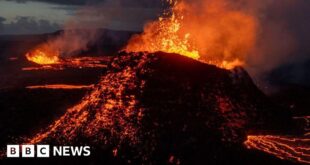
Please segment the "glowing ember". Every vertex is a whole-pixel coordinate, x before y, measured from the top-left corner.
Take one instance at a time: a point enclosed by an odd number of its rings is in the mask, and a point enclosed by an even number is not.
[[[49,48],[47,44],[43,44],[45,45],[42,45],[28,53],[26,55],[27,60],[28,60],[41,65],[56,64],[60,62],[59,56],[59,52],[57,50],[53,50]]]
[[[248,135],[247,140],[244,144],[250,149],[257,149],[275,156],[281,159],[285,159],[292,160],[297,162],[310,164],[310,138],[309,136],[301,137],[279,136],[267,135],[262,135],[260,136],[249,136]]]
[[[189,4],[185,1],[169,0],[167,1],[173,6],[171,12],[165,12],[157,21],[151,22],[146,25],[142,34],[133,36],[125,48],[125,51],[130,52],[136,52],[143,51],[152,52],[161,51],[171,53],[176,53],[227,69],[232,69],[233,67],[245,64],[246,56],[251,53],[256,41],[257,25],[255,17],[248,14],[244,11],[236,9],[230,6],[228,1],[224,0],[217,0],[203,1],[203,3],[194,4]]]

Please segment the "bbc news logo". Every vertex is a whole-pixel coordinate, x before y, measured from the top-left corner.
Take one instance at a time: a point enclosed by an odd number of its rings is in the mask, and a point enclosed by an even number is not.
[[[7,145],[7,157],[10,158],[20,158],[18,157],[27,158],[35,158],[33,157],[42,158],[48,158],[51,156],[55,157],[59,157],[66,156],[64,157],[73,156],[90,156],[91,152],[90,151],[90,147],[88,146],[56,146],[50,147],[50,145]]]

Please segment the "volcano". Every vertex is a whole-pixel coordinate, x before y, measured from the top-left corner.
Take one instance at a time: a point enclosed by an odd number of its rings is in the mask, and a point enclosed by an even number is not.
[[[287,129],[292,125],[290,115],[271,103],[263,93],[256,87],[247,73],[241,67],[230,70],[221,69],[215,66],[206,64],[180,55],[160,52],[154,53],[121,53],[112,59],[108,67],[108,71],[90,93],[84,97],[79,104],[67,110],[67,112],[47,128],[26,141],[27,143],[36,144],[46,143],[51,144],[70,144],[74,145],[81,144],[91,144],[104,153],[98,157],[108,157],[110,162],[122,164],[132,163],[163,164],[167,163],[180,164],[196,164],[203,163],[214,164],[225,161],[225,155],[231,146],[242,146],[248,132],[262,132]]]

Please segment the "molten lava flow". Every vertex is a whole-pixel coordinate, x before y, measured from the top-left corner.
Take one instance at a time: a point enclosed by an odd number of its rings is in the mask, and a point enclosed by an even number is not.
[[[269,135],[253,136],[253,135],[247,137],[247,141],[244,143],[248,149],[256,149],[273,155],[281,159],[285,159],[292,160],[297,162],[310,164],[310,137],[308,136],[300,137],[278,136]]]
[[[54,84],[50,85],[39,85],[31,86],[27,86],[26,89],[90,89],[94,87],[94,85],[76,85],[60,84]]]
[[[89,95],[85,96],[81,102],[75,106],[67,110],[67,112],[61,118],[57,120],[45,130],[29,140],[28,143],[34,144],[39,143],[50,138],[55,138],[59,140],[65,139],[71,142],[81,136],[91,137],[96,142],[105,144],[110,143],[116,139],[119,139],[121,144],[125,140],[129,140],[131,144],[138,143],[137,131],[139,130],[138,124],[139,125],[142,115],[142,109],[136,107],[136,96],[128,94],[128,90],[143,88],[144,83],[137,80],[137,72],[135,67],[127,67],[120,72],[111,71],[107,73]],[[139,61],[137,66],[143,65],[147,61],[143,59]],[[112,63],[113,67],[120,64]],[[129,56],[125,58],[130,58]]]
[[[27,61],[28,60],[38,64],[45,65],[52,64],[56,64],[60,62],[59,55],[59,51],[51,49],[47,44],[44,44],[38,47],[26,54]]]
[[[73,58],[69,58],[63,59],[57,63],[51,64],[47,64],[39,66],[23,67],[22,70],[25,71],[48,70],[63,70],[67,68],[80,68],[78,69],[87,68],[105,68],[107,67],[107,63],[110,61],[110,57],[75,57]]]
[[[239,65],[244,65],[246,58],[253,48],[256,40],[257,26],[257,22],[254,16],[247,14],[247,12],[234,7],[226,0],[211,0],[199,2],[192,2],[190,5],[187,1],[168,0],[173,7],[171,12],[165,12],[157,21],[151,22],[146,25],[142,34],[133,36],[125,48],[125,51],[130,52],[137,52],[142,51],[153,52],[160,51],[179,54],[199,60],[207,63],[216,65],[223,68],[230,69]]]
[[[61,67],[59,67],[52,65],[41,65],[43,66],[28,67],[24,67],[23,66],[22,71],[33,71],[48,70],[55,70],[59,71],[60,70],[65,70]]]
[[[257,149],[275,156],[281,159],[286,159],[302,163],[310,164],[310,128],[309,130],[310,122],[310,116],[303,116],[301,117],[295,117],[292,119],[299,120],[303,120],[305,123],[304,131],[306,132],[303,136],[299,137],[289,136],[264,135],[257,135],[259,136],[252,135],[248,136],[246,141],[244,143],[248,149]]]

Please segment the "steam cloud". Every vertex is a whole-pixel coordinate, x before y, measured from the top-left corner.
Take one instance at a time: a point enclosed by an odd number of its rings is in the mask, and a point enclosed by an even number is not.
[[[293,11],[298,9],[300,5],[304,5],[305,1],[300,0],[294,1],[290,0],[276,1],[268,0],[260,1],[254,0],[250,0],[239,4],[239,6],[245,9],[249,12],[256,17],[259,23],[259,30],[257,34],[257,38],[256,43],[254,48],[247,57],[246,61],[246,67],[255,77],[259,77],[265,73],[270,71],[285,63],[299,59],[300,55],[296,52],[297,49],[301,49],[297,36],[294,33],[294,29],[289,29],[292,24],[289,14]]]
[[[308,44],[309,44],[310,35],[307,29],[310,29],[310,23],[306,20],[309,18],[310,2],[305,0],[283,0],[279,1],[269,0],[237,0],[233,2],[226,1],[226,3],[236,9],[244,11],[257,19],[258,25],[258,30],[256,36],[256,41],[253,48],[246,57],[246,62],[245,62],[247,70],[255,77],[259,79],[262,75],[284,64],[297,62],[301,60],[308,60],[310,51]]]
[[[87,5],[81,7],[75,14],[72,18],[65,23],[63,32],[60,36],[55,38],[48,41],[47,44],[50,49],[57,50],[61,56],[66,57],[75,55],[82,51],[88,50],[89,46],[93,44],[100,39],[103,28],[108,28],[118,30],[131,30],[133,31],[140,30],[143,25],[145,20],[154,18],[159,9],[157,8],[146,8],[155,2],[153,1],[142,1],[144,5],[140,6],[136,1],[108,0],[103,1],[105,2],[100,2],[93,0],[91,0],[85,4]],[[130,7],[124,7],[127,3],[131,3]]]

